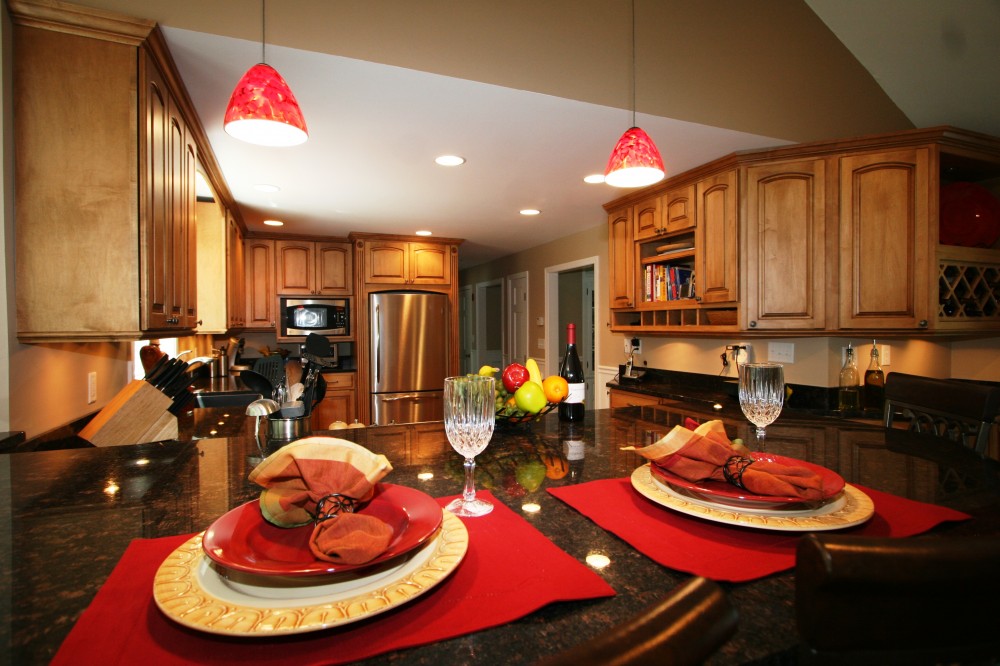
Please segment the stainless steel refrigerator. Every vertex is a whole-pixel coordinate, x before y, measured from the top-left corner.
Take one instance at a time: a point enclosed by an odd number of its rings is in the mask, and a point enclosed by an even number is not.
[[[450,337],[449,301],[446,294],[419,292],[383,292],[369,295],[372,420],[375,425],[443,420],[443,384],[448,373]]]

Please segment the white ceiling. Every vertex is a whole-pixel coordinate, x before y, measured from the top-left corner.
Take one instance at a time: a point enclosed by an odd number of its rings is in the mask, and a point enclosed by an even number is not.
[[[631,123],[631,113],[620,109],[317,52],[267,45],[266,59],[290,82],[309,125],[309,142],[294,148],[262,148],[241,143],[224,133],[221,122],[230,91],[245,70],[260,59],[261,43],[162,25],[165,37],[204,126],[226,180],[251,231],[263,231],[262,220],[274,216],[287,222],[281,233],[339,236],[355,231],[407,234],[427,228],[437,236],[467,239],[460,249],[460,264],[464,268],[538,245],[605,222],[601,204],[623,193],[605,185],[586,185],[583,176],[602,171],[615,140]],[[805,0],[916,126],[948,124],[1000,135],[1000,4],[995,0]],[[779,139],[639,113],[637,120],[662,150],[669,174],[675,174],[730,152],[787,143]],[[452,170],[437,166],[432,159],[443,152],[463,155],[468,163]],[[281,186],[281,192],[266,195],[253,189],[258,182]],[[541,216],[526,219],[517,212],[526,207],[541,209]],[[902,30],[901,14],[917,17]]]

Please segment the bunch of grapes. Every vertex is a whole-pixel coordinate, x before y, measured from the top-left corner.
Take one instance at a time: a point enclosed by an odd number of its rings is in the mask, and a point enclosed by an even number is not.
[[[496,415],[499,417],[506,417],[522,415],[522,411],[517,408],[513,394],[508,392],[501,381],[496,383],[495,397]]]

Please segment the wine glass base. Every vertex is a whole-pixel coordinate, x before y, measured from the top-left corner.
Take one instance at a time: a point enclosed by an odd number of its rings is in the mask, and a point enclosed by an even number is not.
[[[457,498],[448,504],[445,509],[458,516],[467,517],[477,517],[485,515],[491,512],[494,507],[492,503],[480,499],[466,500],[462,498]]]

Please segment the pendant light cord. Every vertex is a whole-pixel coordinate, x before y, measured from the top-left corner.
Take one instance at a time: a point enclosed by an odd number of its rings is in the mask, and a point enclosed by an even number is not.
[[[261,16],[262,14],[262,19],[261,40],[262,44],[261,51],[262,49],[261,62],[266,64],[265,46],[266,44],[266,0],[262,0],[261,5],[262,9]]]
[[[636,126],[636,33],[635,10],[635,0],[631,0],[631,26],[632,34],[631,33],[632,44],[632,127]]]

